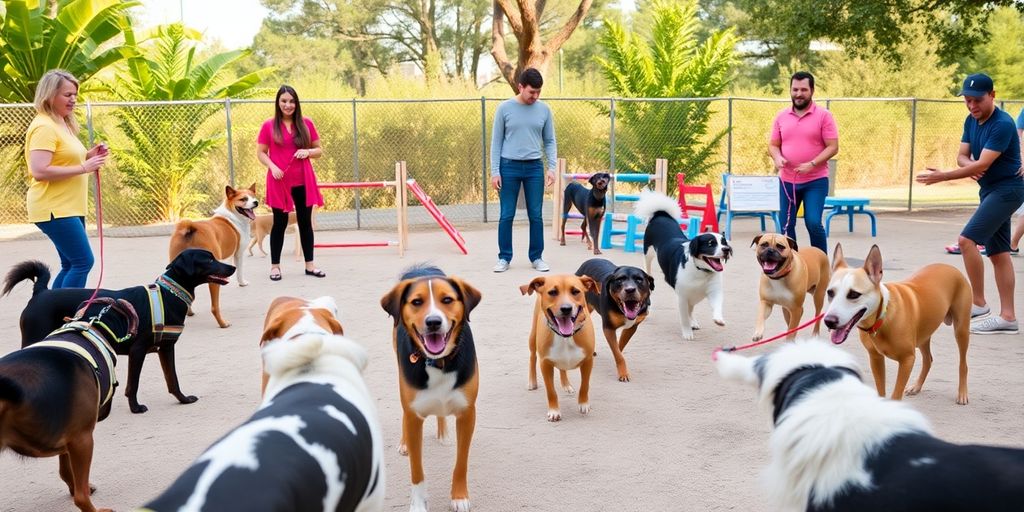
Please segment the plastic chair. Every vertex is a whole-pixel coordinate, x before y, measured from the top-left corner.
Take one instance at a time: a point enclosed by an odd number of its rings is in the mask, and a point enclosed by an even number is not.
[[[677,173],[677,183],[679,192],[678,203],[682,211],[683,220],[690,218],[689,212],[699,212],[701,215],[693,215],[695,219],[700,218],[698,232],[702,232],[709,229],[715,232],[719,232],[719,226],[715,210],[715,205],[710,184],[700,185],[686,185],[684,181],[685,177],[684,173]],[[701,195],[705,201],[699,205],[687,202],[686,195]]]
[[[870,199],[858,197],[850,198],[826,197],[825,202],[825,207],[831,207],[831,211],[827,215],[824,223],[825,225],[826,237],[830,234],[830,222],[835,215],[844,214],[848,216],[848,226],[849,232],[853,232],[854,228],[853,223],[853,215],[860,214],[870,217],[871,229],[871,236],[875,238],[877,234],[876,223],[876,218],[873,212],[865,208],[870,204]]]

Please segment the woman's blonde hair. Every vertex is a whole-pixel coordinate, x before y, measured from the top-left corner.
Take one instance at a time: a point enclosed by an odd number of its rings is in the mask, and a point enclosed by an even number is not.
[[[36,88],[35,93],[34,104],[36,111],[40,114],[45,114],[55,119],[58,117],[53,108],[52,101],[57,94],[64,81],[71,82],[75,86],[76,92],[79,87],[79,83],[75,77],[65,70],[55,69],[47,72],[42,76]],[[65,117],[64,120],[68,127],[73,133],[77,134],[79,127],[76,119],[73,113]]]

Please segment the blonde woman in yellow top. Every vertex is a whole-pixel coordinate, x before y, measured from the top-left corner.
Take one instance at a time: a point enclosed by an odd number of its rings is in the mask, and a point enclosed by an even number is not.
[[[94,262],[94,258],[85,227],[85,218],[88,201],[88,174],[99,171],[107,158],[107,148],[102,144],[87,150],[77,136],[79,127],[73,112],[77,99],[79,83],[71,74],[62,70],[52,70],[44,74],[36,88],[34,104],[37,114],[26,131],[25,156],[32,179],[27,195],[28,220],[36,225],[55,244],[61,263],[61,270],[54,279],[52,288],[65,288],[84,287]]]

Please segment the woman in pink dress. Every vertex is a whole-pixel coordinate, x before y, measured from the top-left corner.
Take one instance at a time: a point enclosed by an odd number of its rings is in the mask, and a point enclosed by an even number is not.
[[[314,265],[314,239],[311,215],[313,206],[323,206],[323,198],[310,160],[322,156],[319,137],[313,122],[302,116],[299,98],[294,88],[282,84],[276,96],[274,117],[264,122],[258,136],[258,160],[268,168],[266,179],[266,203],[273,210],[273,224],[270,235],[271,261],[270,280],[281,281],[280,257],[282,252],[284,233],[288,224],[288,213],[294,210],[305,263],[305,275],[321,278],[326,274]]]

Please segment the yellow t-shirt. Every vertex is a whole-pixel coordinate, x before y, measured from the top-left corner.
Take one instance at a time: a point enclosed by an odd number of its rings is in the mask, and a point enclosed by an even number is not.
[[[88,200],[88,174],[81,174],[62,179],[46,181],[38,181],[32,177],[26,200],[29,222],[35,223],[48,221],[52,218],[62,218],[86,215]],[[80,140],[48,115],[38,114],[28,127],[25,145],[25,153],[26,163],[30,158],[30,152],[34,150],[45,150],[53,153],[51,166],[77,166],[85,163],[87,150]]]

